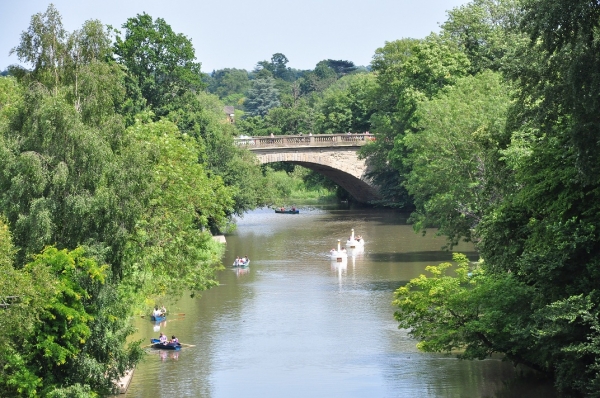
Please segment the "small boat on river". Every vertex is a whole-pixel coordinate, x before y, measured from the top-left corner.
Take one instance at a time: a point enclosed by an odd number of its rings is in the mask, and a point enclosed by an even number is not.
[[[236,259],[233,264],[234,267],[245,267],[249,266],[250,262],[249,258],[245,257],[246,258],[236,258]]]
[[[334,261],[339,263],[346,262],[347,260],[347,253],[346,249],[341,247],[341,242],[342,241],[338,240],[337,251],[335,248],[330,250],[330,257],[331,261]]]
[[[294,208],[290,209],[286,209],[282,208],[280,209],[275,209],[275,213],[288,214],[299,214],[299,210]]]
[[[364,239],[360,235],[356,237],[355,238],[354,229],[351,230],[351,235],[347,241],[346,246],[349,250],[353,250],[358,251],[362,249],[364,249]]]
[[[152,340],[151,338],[151,347],[155,349],[169,350],[173,350],[177,351],[181,349],[181,343],[167,343],[165,344],[161,343],[159,339],[157,339],[153,338]]]
[[[151,315],[150,318],[151,321],[157,322],[161,322],[166,320],[166,315]]]

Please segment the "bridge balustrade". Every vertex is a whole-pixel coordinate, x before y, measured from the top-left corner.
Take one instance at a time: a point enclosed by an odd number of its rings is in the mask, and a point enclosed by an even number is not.
[[[277,147],[321,146],[361,146],[375,139],[373,135],[367,134],[360,134],[335,134],[305,135],[282,135],[271,137],[262,136],[238,138],[235,139],[236,144],[246,146],[252,148]]]

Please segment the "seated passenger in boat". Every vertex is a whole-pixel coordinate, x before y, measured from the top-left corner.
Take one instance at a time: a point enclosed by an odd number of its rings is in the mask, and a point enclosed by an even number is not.
[[[174,344],[178,344],[179,342],[178,337],[177,339],[175,335],[172,335],[172,340],[171,338],[170,343]]]
[[[162,332],[160,333],[159,342],[162,344],[167,344],[167,339],[166,334],[165,336]]]
[[[158,317],[159,317],[163,316],[163,312],[160,310],[159,309],[157,305],[153,311],[153,316]]]

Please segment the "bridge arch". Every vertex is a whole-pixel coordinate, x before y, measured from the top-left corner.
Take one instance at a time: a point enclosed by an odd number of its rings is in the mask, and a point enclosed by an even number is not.
[[[369,171],[368,162],[364,159],[358,159],[358,152],[361,146],[368,142],[369,136],[359,134],[351,135],[329,135],[303,136],[278,136],[274,138],[262,137],[254,137],[243,140],[242,144],[247,146],[257,157],[261,164],[265,164],[277,162],[285,162],[302,166],[325,176],[346,190],[357,202],[366,203],[380,199],[377,188],[367,176]]]

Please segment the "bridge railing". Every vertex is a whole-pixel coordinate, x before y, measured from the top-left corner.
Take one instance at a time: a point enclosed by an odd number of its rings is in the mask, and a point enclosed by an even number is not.
[[[280,135],[272,137],[264,136],[237,138],[235,140],[236,144],[253,148],[278,147],[325,146],[361,146],[375,139],[373,135],[366,133],[358,133],[354,134],[331,134],[309,135]]]

